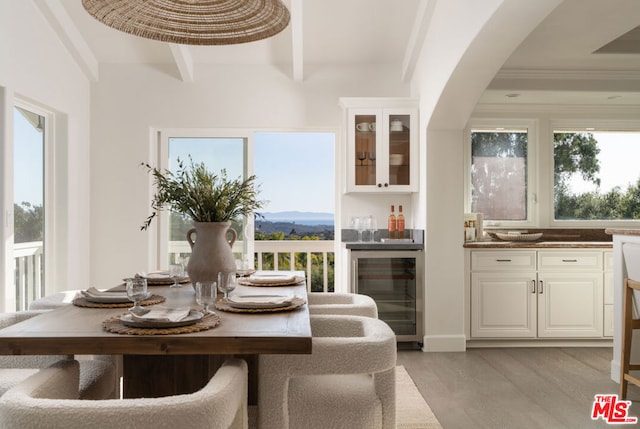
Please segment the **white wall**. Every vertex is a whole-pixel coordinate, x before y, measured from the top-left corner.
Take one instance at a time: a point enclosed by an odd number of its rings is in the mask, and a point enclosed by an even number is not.
[[[12,97],[20,97],[56,112],[59,127],[55,133],[60,136],[55,166],[57,175],[56,188],[57,213],[53,251],[47,256],[49,265],[55,259],[57,269],[54,278],[47,286],[50,291],[85,287],[89,279],[89,242],[90,238],[89,193],[89,136],[90,124],[89,107],[90,89],[88,81],[61,43],[36,6],[30,1],[0,1],[0,85],[8,96],[9,105],[13,104]],[[12,195],[10,199],[3,199],[12,208]]]
[[[412,95],[421,99],[421,140],[425,177],[426,193],[416,197],[417,213],[423,213],[426,226],[425,330],[424,351],[453,351],[465,349],[464,278],[464,258],[461,228],[463,221],[463,131],[471,113],[481,94],[509,55],[543,18],[559,4],[561,0],[546,0],[534,2],[491,0],[480,2],[472,0],[462,0],[454,2],[437,2],[412,82]]]
[[[147,266],[148,253],[154,251],[149,240],[149,232],[140,232],[140,226],[150,212],[150,192],[148,175],[138,164],[150,161],[150,127],[161,128],[195,127],[200,128],[276,128],[280,129],[327,128],[337,132],[336,153],[342,153],[339,129],[341,117],[338,98],[342,96],[407,96],[409,85],[401,83],[399,70],[379,65],[357,68],[310,68],[303,82],[296,82],[276,68],[260,66],[198,66],[195,71],[195,83],[183,83],[177,79],[175,70],[118,64],[101,67],[99,82],[92,86],[91,213],[91,280],[93,285],[106,287],[137,271],[159,268]],[[352,200],[339,198],[336,206],[351,211]]]

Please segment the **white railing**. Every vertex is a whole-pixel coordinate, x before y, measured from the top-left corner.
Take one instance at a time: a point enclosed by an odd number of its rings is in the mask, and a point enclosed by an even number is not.
[[[43,279],[44,275],[43,264],[43,241],[36,242],[16,243],[13,248],[14,262],[14,273],[16,293],[16,310],[26,310],[30,302],[43,296],[44,292],[44,286]]]
[[[257,270],[295,270],[302,269],[306,274],[308,291],[334,291],[333,279],[334,241],[318,240],[255,240],[254,245],[254,265]],[[169,260],[174,261],[176,257],[186,258],[190,253],[190,247],[186,241],[171,241],[169,247]],[[320,268],[314,265],[313,260],[321,259],[322,281],[312,284],[314,277],[314,268]],[[298,261],[297,256],[301,254],[306,254],[304,267],[291,267],[291,261]],[[233,252],[237,254],[242,254],[242,242],[235,242]],[[315,254],[320,258],[313,258]]]

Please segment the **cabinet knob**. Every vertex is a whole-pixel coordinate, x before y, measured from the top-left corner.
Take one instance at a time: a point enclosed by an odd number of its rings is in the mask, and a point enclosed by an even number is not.
[[[388,187],[389,186],[387,182],[386,184],[385,182],[384,187]]]
[[[377,187],[378,186],[380,189],[382,186],[382,184],[378,183]]]

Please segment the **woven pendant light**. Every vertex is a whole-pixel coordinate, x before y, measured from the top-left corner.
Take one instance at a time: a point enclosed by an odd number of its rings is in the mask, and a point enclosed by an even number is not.
[[[223,45],[244,43],[268,38],[280,32],[288,25],[290,18],[289,11],[280,0],[81,0],[87,12],[99,21],[115,29],[138,36],[171,43],[197,45]]]

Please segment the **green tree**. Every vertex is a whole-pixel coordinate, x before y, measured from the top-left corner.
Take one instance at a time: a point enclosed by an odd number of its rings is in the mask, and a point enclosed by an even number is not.
[[[42,205],[33,205],[28,202],[23,202],[20,204],[14,204],[14,242],[19,243],[37,241],[43,241],[44,221],[44,213]]]

